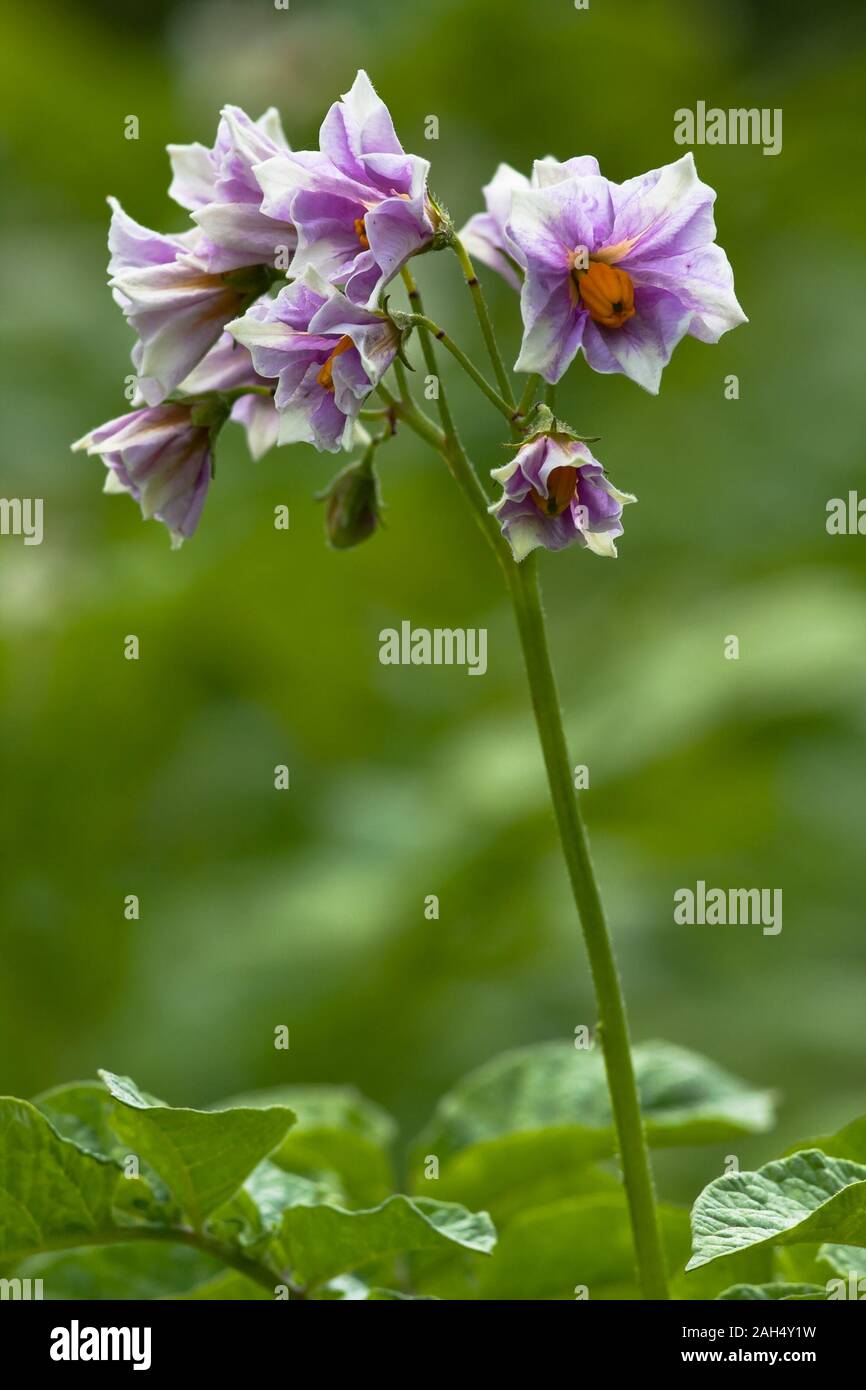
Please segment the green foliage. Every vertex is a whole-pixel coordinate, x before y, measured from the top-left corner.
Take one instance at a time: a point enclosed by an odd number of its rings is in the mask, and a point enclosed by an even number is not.
[[[702,1192],[693,1209],[694,1252],[689,1268],[728,1256],[756,1244],[779,1245],[819,1241],[866,1245],[866,1167],[843,1159],[831,1158],[817,1150],[805,1150],[787,1158],[771,1162],[756,1172],[731,1174],[717,1179]]]
[[[120,1226],[113,1210],[119,1172],[117,1166],[109,1157],[99,1157],[58,1136],[38,1110],[24,1100],[4,1099],[0,1105],[0,1230],[2,1237],[0,1260],[12,1263],[63,1245],[80,1245],[117,1238]]]
[[[296,1116],[285,1106],[265,1109],[240,1108],[217,1112],[174,1109],[142,1093],[131,1080],[105,1071],[100,1073],[113,1098],[117,1101],[111,1123],[118,1136],[129,1146],[130,1152],[147,1160],[159,1174],[196,1231],[202,1227],[205,1218],[235,1193],[245,1178],[284,1138]]]
[[[415,1186],[422,1184],[425,1155],[439,1159],[439,1193],[471,1205],[481,1199],[499,1220],[514,1201],[525,1208],[530,1189],[550,1199],[605,1182],[590,1165],[614,1155],[616,1144],[601,1050],[579,1050],[566,1043],[551,1042],[507,1053],[468,1076],[439,1103],[430,1124],[416,1146],[411,1167]],[[634,1048],[634,1061],[649,1143],[660,1148],[728,1141],[770,1127],[773,1114],[770,1094],[753,1090],[706,1059],[664,1043],[648,1043]]]
[[[711,1265],[727,1269],[745,1253],[770,1253],[775,1277],[769,1283],[735,1282],[719,1296],[731,1299],[760,1299],[861,1297],[866,1285],[866,1166],[863,1162],[866,1121],[861,1117],[830,1137],[798,1146],[754,1172],[741,1172],[717,1178],[699,1195],[692,1212],[693,1252],[687,1268],[698,1271]]]
[[[81,1083],[48,1091],[35,1102],[0,1099],[0,1264],[45,1282],[48,1298],[169,1297],[200,1300],[296,1297],[399,1299],[412,1294],[348,1276],[349,1271],[398,1272],[395,1263],[411,1252],[455,1247],[488,1254],[497,1238],[489,1215],[427,1198],[392,1195],[369,1209],[346,1206],[340,1180],[356,1194],[384,1180],[394,1125],[381,1111],[345,1088],[298,1090],[303,1143],[294,1150],[286,1141],[296,1111],[264,1095],[256,1101],[207,1112],[170,1107],[143,1092],[133,1081],[102,1071],[103,1085]],[[309,1169],[319,1157],[325,1170],[319,1180],[284,1168],[296,1156]]]
[[[5,1274],[42,1279],[46,1298],[229,1300],[300,1298],[335,1301],[636,1299],[638,1295],[628,1208],[618,1169],[601,1053],[552,1042],[506,1053],[468,1076],[443,1097],[409,1156],[410,1193],[395,1192],[396,1127],[390,1115],[349,1086],[291,1086],[241,1095],[208,1111],[170,1107],[114,1073],[45,1091],[32,1102],[0,1099],[0,1260]],[[701,1193],[691,1213],[665,1201],[659,1210],[673,1299],[765,1300],[855,1298],[866,1275],[866,1165],[859,1162],[864,1122],[859,1119],[825,1141],[828,1152],[799,1148],[753,1172],[716,1177]],[[633,1050],[648,1138],[658,1148],[733,1140],[769,1125],[772,1099],[703,1058],[665,1043],[651,1043]]]
[[[354,1205],[371,1205],[380,1202],[394,1189],[394,1175],[390,1154],[396,1138],[396,1122],[383,1110],[350,1087],[326,1086],[295,1086],[277,1088],[235,1098],[225,1104],[257,1106],[286,1105],[295,1113],[296,1122],[271,1157],[272,1161],[288,1171],[313,1176],[326,1172],[335,1175],[347,1200]]]

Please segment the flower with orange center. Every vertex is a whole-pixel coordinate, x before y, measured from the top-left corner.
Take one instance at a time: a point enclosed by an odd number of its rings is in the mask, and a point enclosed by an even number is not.
[[[502,496],[488,508],[496,518],[517,562],[537,547],[556,551],[574,544],[603,556],[616,556],[616,539],[622,532],[622,509],[635,498],[617,489],[606,476],[600,462],[594,458],[586,444],[561,431],[538,434],[519,447],[511,461],[491,474],[502,486]]]
[[[691,153],[675,162],[619,184],[606,179],[584,158],[561,165],[551,160],[537,162],[531,182],[510,171],[502,172],[490,192],[487,214],[475,220],[474,234],[484,244],[486,259],[519,281],[524,332],[516,371],[540,374],[549,383],[557,382],[580,351],[592,369],[602,373],[621,372],[651,392],[658,391],[663,370],[686,333],[708,344],[746,320],[733,292],[733,276],[726,255],[715,243],[714,190],[699,180]]]
[[[627,272],[601,261],[591,260],[587,270],[581,271],[575,269],[572,273],[580,299],[587,309],[593,321],[610,328],[619,328],[635,314],[633,282]]]
[[[332,106],[321,125],[318,151],[285,152],[257,164],[256,173],[263,195],[261,210],[267,217],[291,221],[299,236],[292,272],[297,279],[311,269],[331,283],[340,285],[350,302],[374,309],[383,290],[412,256],[429,246],[437,231],[427,189],[428,161],[405,151],[396,134],[390,113],[375,91],[366,72],[359,71],[350,91]]]
[[[306,442],[327,453],[351,447],[355,437],[355,426],[364,403],[392,363],[401,343],[401,330],[385,313],[350,303],[344,294],[309,270],[272,299],[263,300],[227,326],[233,338],[249,350],[255,371],[263,378],[277,380],[273,403],[279,419],[278,443]]]

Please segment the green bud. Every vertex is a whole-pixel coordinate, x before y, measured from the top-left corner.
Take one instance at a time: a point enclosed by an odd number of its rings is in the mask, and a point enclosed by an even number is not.
[[[350,548],[362,542],[372,535],[380,523],[382,505],[377,478],[373,466],[375,445],[367,449],[361,459],[350,464],[335,477],[330,486],[320,497],[326,502],[325,529],[329,544],[336,549]]]

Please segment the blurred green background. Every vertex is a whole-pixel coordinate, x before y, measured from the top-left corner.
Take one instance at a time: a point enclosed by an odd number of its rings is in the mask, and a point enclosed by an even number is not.
[[[2,955],[0,959],[0,1090],[25,1095],[107,1065],[174,1103],[193,1104],[279,1082],[351,1081],[417,1131],[438,1094],[463,1072],[509,1046],[570,1034],[595,1018],[587,968],[558,853],[510,615],[495,567],[445,470],[405,433],[380,454],[388,528],[353,553],[326,551],[315,493],[340,465],[302,446],[251,463],[233,427],[198,535],[177,554],[127,499],[102,498],[103,465],[67,448],[83,432],[122,411],[131,337],[104,284],[107,193],[145,224],[180,231],[185,215],[167,200],[167,141],[213,140],[220,105],[279,106],[293,146],[311,147],[324,111],[364,65],[389,104],[406,147],[433,159],[432,186],[462,224],[500,159],[527,170],[534,156],[594,153],[617,180],[676,158],[673,111],[696,104],[783,108],[783,153],[772,159],[753,146],[696,148],[699,173],[718,189],[717,222],[750,323],[711,348],[687,338],[665,373],[660,397],[577,366],[559,397],[621,486],[638,493],[615,564],[578,551],[544,558],[543,577],[573,756],[592,770],[585,804],[638,1038],[668,1037],[782,1093],[781,1138],[741,1144],[744,1167],[800,1135],[832,1129],[864,1109],[865,538],[826,535],[825,502],[862,484],[866,301],[862,99],[866,49],[862,5],[624,0],[577,12],[568,0],[401,3],[161,3],[119,7],[103,3],[3,4],[0,260],[3,361],[2,495],[45,498],[45,544],[0,538],[2,665]],[[449,668],[382,668],[377,633],[406,619],[420,626],[487,626],[490,669],[483,680]],[[783,888],[784,931],[674,925],[673,892],[701,877],[711,886]],[[417,263],[429,309],[481,357],[477,333],[452,256]],[[498,419],[447,369],[466,441],[485,469],[503,461]],[[720,1169],[717,1151],[663,1158],[663,1190],[685,1199]],[[490,274],[484,280],[511,361],[520,338],[516,298]],[[291,791],[273,790],[273,767],[291,766]],[[276,504],[291,506],[291,531],[273,530]],[[124,921],[123,898],[140,895],[141,921]],[[122,659],[127,633],[140,636],[141,660]],[[274,1051],[276,1025],[290,1026],[291,1050]],[[740,661],[723,659],[725,635],[740,637]],[[439,894],[440,920],[425,921],[424,897]],[[140,117],[140,140],[123,139],[126,115]],[[739,375],[740,400],[724,399],[726,374]],[[439,117],[439,141],[424,141],[424,119]]]

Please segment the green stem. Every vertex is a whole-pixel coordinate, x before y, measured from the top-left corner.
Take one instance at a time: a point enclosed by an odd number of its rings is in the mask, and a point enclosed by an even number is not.
[[[517,411],[518,415],[525,417],[533,403],[540,378],[538,374],[529,374],[524,390],[517,407]]]
[[[460,489],[470,506],[480,527],[505,571],[512,562],[507,545],[503,540],[498,525],[488,509],[488,499],[458,436],[447,434],[436,426],[417,406],[412,400],[398,401],[381,382],[377,389],[395,416],[443,457]]]
[[[645,1299],[668,1298],[666,1263],[662,1246],[651,1167],[642,1120],[630,1044],[625,1002],[611,939],[590,854],[588,837],[571,781],[570,766],[559,701],[548,645],[534,554],[508,571],[508,581],[516,617],[558,830],[588,954],[600,1017],[600,1034],[632,1226],[640,1285]]]
[[[588,955],[599,1013],[599,1029],[632,1227],[640,1287],[645,1299],[668,1299],[667,1272],[658,1219],[653,1180],[632,1059],[625,1003],[612,943],[591,858],[588,837],[571,781],[570,764],[556,685],[549,652],[535,555],[516,565],[489,510],[483,488],[458,436],[450,428],[440,432],[410,401],[396,402],[385,389],[384,398],[393,404],[394,412],[444,457],[502,566],[514,608],[557,826]]]
[[[573,787],[559,699],[549,652],[535,555],[515,565],[494,518],[489,514],[485,492],[459,438],[444,397],[440,396],[441,432],[407,399],[394,403],[385,389],[384,398],[392,403],[396,414],[443,455],[503,568],[516,618],[557,826],[588,955],[599,1013],[599,1029],[631,1221],[640,1288],[645,1299],[668,1299],[667,1268],[662,1244],[652,1175],[632,1058],[625,1003],[612,943],[591,858],[588,837]],[[426,326],[419,331],[429,370],[435,374],[435,357]],[[404,274],[413,307],[423,316],[420,297],[410,274]],[[528,404],[535,392],[536,383],[530,379],[523,398]]]
[[[465,353],[443,329],[432,320],[420,312],[412,316],[416,325],[430,334],[446,348],[499,412],[511,423],[514,417],[514,407],[506,402],[494,389]]]
[[[509,378],[497,342],[485,299],[472,262],[459,237],[455,234],[452,239],[452,244],[461,266],[466,283],[471,293],[476,314],[487,348],[501,394],[514,411],[514,399]]]
[[[438,447],[457,482],[474,511],[489,540],[501,554],[498,527],[488,512],[488,497],[461,442],[449,405],[445,389],[438,372],[434,347],[428,329],[422,326],[418,330],[427,371],[436,378],[438,391],[437,402],[445,445]],[[407,266],[401,272],[412,308],[420,318],[424,318],[423,303],[416,283]],[[413,401],[404,393],[403,405],[408,404],[420,416]],[[398,358],[395,367],[400,365]]]

